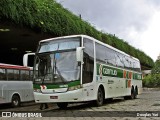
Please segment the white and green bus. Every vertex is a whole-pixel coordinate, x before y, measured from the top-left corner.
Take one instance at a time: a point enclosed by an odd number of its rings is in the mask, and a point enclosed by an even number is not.
[[[101,42],[91,37],[84,35],[71,35],[73,36],[68,36],[48,39],[40,41],[39,46],[35,54],[34,71],[34,84],[33,82],[34,90],[35,103],[56,103],[61,108],[67,107],[68,103],[77,102],[91,101],[95,101],[98,106],[102,105],[105,99],[123,96],[125,99],[129,98],[133,99],[137,97],[137,95],[141,93],[142,87],[142,76],[141,72],[140,63],[138,59],[131,56],[115,48]]]

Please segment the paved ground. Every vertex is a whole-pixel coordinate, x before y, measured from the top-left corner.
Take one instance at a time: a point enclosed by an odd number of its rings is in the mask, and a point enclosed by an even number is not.
[[[49,109],[41,110],[39,110],[39,104],[35,104],[34,102],[30,103],[26,103],[22,104],[22,106],[18,108],[12,108],[8,105],[0,105],[0,113],[7,111],[12,112],[13,116],[19,115],[20,116],[42,116],[42,118],[37,118],[38,119],[43,119],[47,120],[54,119],[62,119],[72,120],[81,119],[83,120],[94,119],[98,120],[103,119],[120,120],[118,119],[127,120],[135,120],[133,119],[140,120],[159,120],[160,118],[160,91],[150,90],[146,90],[140,95],[139,95],[137,99],[131,100],[125,100],[122,98],[117,98],[112,101],[107,101],[104,105],[100,107],[96,107],[95,105],[90,103],[72,104],[65,110],[59,110],[57,106],[53,104],[49,104]],[[12,118],[0,118],[0,120],[5,119],[5,120],[9,120]],[[27,120],[28,119],[35,120],[36,118],[23,118]],[[18,117],[17,120],[22,119]],[[48,116],[49,117],[44,117],[44,116]],[[28,112],[30,113],[26,113],[26,111]]]

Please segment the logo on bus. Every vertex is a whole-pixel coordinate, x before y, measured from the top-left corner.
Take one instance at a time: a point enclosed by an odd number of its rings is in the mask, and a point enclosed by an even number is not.
[[[116,76],[118,75],[116,74],[118,74],[116,69],[114,69],[104,66],[100,64],[99,67],[99,74],[101,78],[103,75]]]
[[[108,75],[117,76],[117,70],[112,69],[108,68],[103,68],[103,74]]]

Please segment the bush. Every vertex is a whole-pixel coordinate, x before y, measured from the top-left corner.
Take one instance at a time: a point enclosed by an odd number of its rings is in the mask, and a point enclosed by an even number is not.
[[[149,75],[144,77],[143,82],[143,86],[146,87],[160,87],[160,74],[151,74]]]

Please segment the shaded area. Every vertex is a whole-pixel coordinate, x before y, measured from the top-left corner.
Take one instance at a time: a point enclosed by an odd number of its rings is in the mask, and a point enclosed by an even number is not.
[[[24,64],[22,63],[23,59],[23,55],[28,52],[35,52],[39,41],[40,40],[51,37],[51,35],[44,34],[39,32],[36,32],[23,26],[23,27],[17,25],[7,21],[2,21],[1,19],[0,24],[0,30],[1,28],[0,35],[0,52],[1,56],[0,59],[0,63],[15,64],[20,65]],[[5,31],[2,31],[3,30]]]

